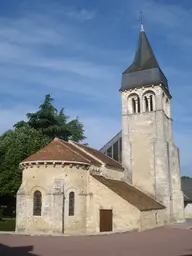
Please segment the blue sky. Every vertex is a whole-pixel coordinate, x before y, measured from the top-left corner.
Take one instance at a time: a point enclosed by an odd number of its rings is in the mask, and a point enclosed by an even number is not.
[[[139,32],[139,24],[138,20],[140,9],[144,14],[144,24],[146,33],[161,67],[168,79],[171,93],[173,97],[172,102],[172,109],[174,133],[176,142],[180,149],[181,159],[181,170],[183,174],[192,176],[191,151],[192,139],[192,110],[191,106],[192,90],[191,78],[192,54],[192,1],[163,0],[159,1],[147,0],[112,0],[108,1],[98,0],[75,0],[71,1],[65,0],[5,0],[0,0],[0,94],[1,98],[0,105],[0,114],[2,122],[0,126],[0,133],[10,128],[14,123],[25,118],[25,113],[35,111],[44,98],[45,94],[50,93],[55,100],[55,105],[59,108],[64,107],[67,115],[74,119],[77,115],[84,124],[88,143],[94,147],[99,148],[121,129],[121,102],[119,90],[121,81],[121,74],[124,69],[131,64],[136,46]]]

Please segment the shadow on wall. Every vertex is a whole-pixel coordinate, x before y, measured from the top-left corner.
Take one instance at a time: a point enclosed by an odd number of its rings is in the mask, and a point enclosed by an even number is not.
[[[0,255],[5,256],[38,256],[37,254],[33,254],[33,246],[26,246],[14,247],[10,247],[6,245],[2,244],[0,244]]]

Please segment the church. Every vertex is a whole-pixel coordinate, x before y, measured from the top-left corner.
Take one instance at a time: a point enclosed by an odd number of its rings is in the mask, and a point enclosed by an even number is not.
[[[121,88],[119,90],[122,101],[122,130],[100,150],[93,149],[86,145],[77,143],[71,140],[67,141],[56,138],[48,145],[21,162],[20,167],[22,171],[22,183],[17,193],[16,222],[16,232],[32,234],[86,234],[106,232],[140,231],[177,222],[184,222],[184,200],[181,188],[179,151],[174,142],[170,106],[172,97],[169,89],[168,82],[159,65],[144,30],[141,24],[137,48],[133,62],[122,74]]]

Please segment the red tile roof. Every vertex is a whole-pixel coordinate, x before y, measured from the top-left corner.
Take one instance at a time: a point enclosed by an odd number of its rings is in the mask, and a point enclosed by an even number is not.
[[[80,149],[76,147],[71,143],[68,143],[62,140],[59,141],[62,143],[67,143],[67,146],[72,150],[73,150],[83,157],[89,160],[89,162],[95,165],[99,166],[101,165],[99,161],[96,160],[96,159],[85,153]]]
[[[79,154],[75,147],[64,141],[62,141],[58,139],[54,139],[52,142],[42,149],[30,156],[21,162],[36,161],[49,161],[51,160],[56,161],[60,161],[79,162],[91,164],[91,161],[82,154]]]
[[[76,145],[80,148],[82,149],[89,154],[90,154],[98,159],[107,165],[107,166],[120,169],[123,169],[122,165],[120,163],[109,157],[103,153],[95,149],[89,147],[85,145],[79,144],[75,142],[71,142]]]
[[[22,163],[26,162],[37,161],[65,161],[73,163],[73,162],[84,163],[91,165],[101,166],[103,163],[108,166],[119,169],[123,169],[119,163],[100,152],[92,148],[70,141],[71,142],[66,142],[62,140],[58,139],[54,139],[52,142],[42,149],[22,161]],[[127,201],[142,211],[144,210],[159,209],[163,209],[164,206],[152,198],[130,185],[125,182],[121,181],[106,179],[105,177],[96,175],[91,175],[96,179],[103,184]]]
[[[93,177],[104,185],[106,186],[125,200],[139,209],[139,210],[143,211],[154,210],[163,209],[166,207],[165,206],[155,200],[154,198],[150,197],[136,188],[127,183],[123,181],[122,181],[107,179],[105,177],[97,175],[92,175]]]
[[[85,163],[92,165],[100,166],[103,164],[110,167],[117,169],[121,169],[123,170],[122,166],[117,162],[109,157],[98,151],[92,148],[76,143],[72,141],[67,142],[57,138],[52,141],[52,142],[42,149],[30,156],[21,162],[40,161],[63,161]]]

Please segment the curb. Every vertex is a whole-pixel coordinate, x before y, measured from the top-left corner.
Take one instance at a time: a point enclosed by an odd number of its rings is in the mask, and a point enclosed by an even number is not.
[[[0,231],[0,235],[7,235],[24,236],[36,236],[53,237],[67,237],[72,236],[70,237],[85,236],[102,236],[111,235],[127,233],[137,232],[139,231],[129,231],[125,230],[127,231],[108,232],[96,233],[87,233],[71,234],[68,233],[64,234],[56,233],[51,234],[47,233],[26,233],[12,232]]]

